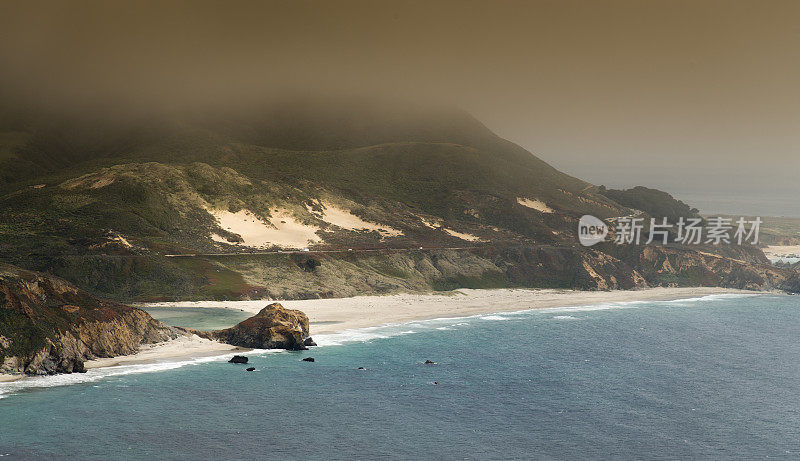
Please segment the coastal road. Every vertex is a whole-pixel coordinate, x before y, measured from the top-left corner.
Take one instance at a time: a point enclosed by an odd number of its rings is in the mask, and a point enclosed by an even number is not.
[[[460,246],[458,247],[421,247],[399,248],[386,248],[352,249],[310,250],[277,250],[253,252],[210,253],[174,254],[166,254],[162,256],[173,258],[226,256],[250,256],[280,254],[325,254],[348,253],[362,253],[369,252],[378,253],[385,252],[404,253],[416,251],[457,250],[471,250],[483,248],[486,246]]]

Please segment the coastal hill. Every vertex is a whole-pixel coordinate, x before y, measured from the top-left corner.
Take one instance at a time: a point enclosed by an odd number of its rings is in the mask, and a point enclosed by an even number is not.
[[[520,147],[495,135],[470,115],[460,110],[332,101],[276,104],[247,110],[98,118],[33,114],[0,117],[0,259],[21,267],[55,274],[96,295],[118,300],[342,297],[360,294],[443,290],[464,287],[548,287],[599,289],[709,285],[742,288],[791,288],[797,272],[772,267],[759,249],[747,246],[707,247],[619,247],[605,243],[588,249],[577,244],[577,220],[586,213],[602,218],[630,215],[696,214],[696,210],[659,191],[633,192],[606,190],[565,174]]]

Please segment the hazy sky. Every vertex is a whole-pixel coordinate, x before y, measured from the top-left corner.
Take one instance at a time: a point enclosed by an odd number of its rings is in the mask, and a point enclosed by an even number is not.
[[[594,183],[618,186],[651,185],[692,200],[710,212],[722,206],[702,202],[734,192],[755,205],[784,198],[786,214],[800,214],[800,94],[800,1],[610,1],[594,0],[446,2],[236,1],[174,3],[131,1],[41,3],[21,9],[21,2],[0,0],[0,82],[3,90],[19,98],[80,110],[102,103],[127,107],[178,106],[198,102],[236,103],[297,89],[320,92],[373,93],[422,100],[441,100],[465,108],[499,134],[523,146],[564,171]]]

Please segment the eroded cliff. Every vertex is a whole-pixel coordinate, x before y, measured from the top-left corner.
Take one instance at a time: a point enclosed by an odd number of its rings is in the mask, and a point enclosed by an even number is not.
[[[45,274],[23,270],[6,264],[0,264],[0,373],[53,374],[85,371],[84,361],[100,357],[111,357],[135,353],[141,344],[161,342],[177,337],[179,332],[154,319],[144,311],[95,297],[59,278]]]

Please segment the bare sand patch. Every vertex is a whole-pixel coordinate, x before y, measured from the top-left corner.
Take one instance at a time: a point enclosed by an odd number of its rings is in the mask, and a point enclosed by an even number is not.
[[[377,231],[385,237],[403,236],[402,232],[389,226],[363,220],[349,211],[335,206],[325,202],[319,202],[325,210],[321,213],[316,212],[309,207],[308,210],[318,218],[328,223],[344,229],[355,230]]]
[[[303,248],[310,244],[323,241],[316,233],[320,228],[311,225],[305,224],[297,220],[286,210],[279,209],[268,222],[263,220],[248,210],[241,210],[235,213],[224,210],[213,210],[209,211],[217,220],[221,228],[227,231],[240,236],[243,240],[242,245],[257,248],[276,246],[287,248]],[[212,235],[212,239],[218,242],[229,243],[223,238],[217,235]]]
[[[133,245],[124,237],[120,234],[116,233],[112,233],[109,237],[109,240],[120,244],[127,248],[133,248]]]
[[[419,217],[419,218],[423,224],[425,226],[432,229],[438,229],[442,227],[442,220],[438,219],[430,219],[422,217]]]
[[[102,172],[88,174],[72,179],[66,181],[61,184],[61,187],[68,190],[73,190],[78,188],[87,189],[98,189],[106,187],[114,183],[117,179],[108,171],[100,171]]]
[[[531,199],[522,197],[518,197],[516,202],[521,205],[538,211],[544,213],[553,213],[553,209],[547,206],[542,200],[536,199]]]
[[[454,237],[458,238],[462,240],[473,242],[482,241],[486,241],[480,237],[476,236],[472,234],[460,232],[444,227],[442,220],[434,220],[427,218],[418,216],[424,226],[428,227],[428,228],[441,230]],[[492,229],[496,231],[500,231],[497,227]]]
[[[480,237],[470,234],[466,233],[458,232],[448,228],[440,228],[445,232],[454,237],[458,238],[462,240],[473,242],[482,241]]]

